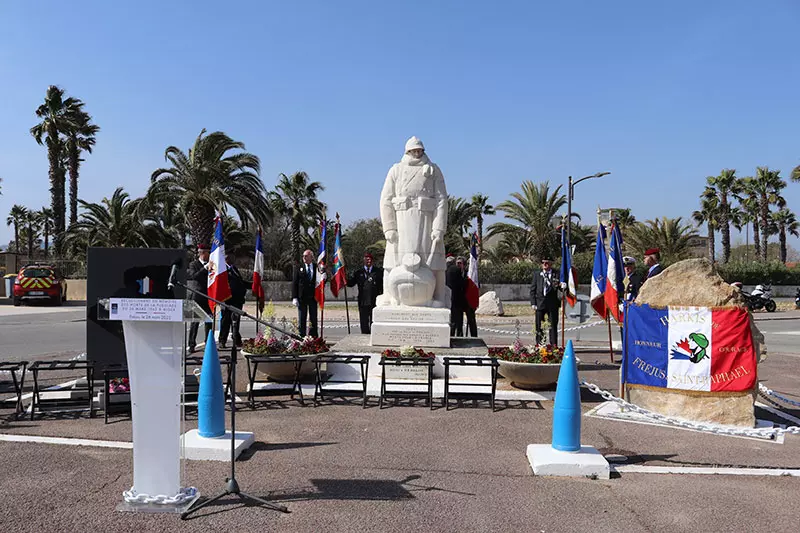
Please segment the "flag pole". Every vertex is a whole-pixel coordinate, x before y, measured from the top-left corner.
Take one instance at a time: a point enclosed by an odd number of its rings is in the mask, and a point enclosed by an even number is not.
[[[349,313],[349,309],[347,293],[347,287],[345,284],[344,289],[345,302],[346,312],[346,317],[347,323],[348,335],[351,334],[351,329]]]
[[[608,331],[609,352],[610,358],[610,362],[614,364],[614,357],[612,341],[612,337],[611,318],[607,303],[606,304],[606,319]]]
[[[326,278],[323,276],[322,285],[321,302],[320,325],[319,338],[324,339],[324,313],[325,291],[325,284]],[[327,244],[324,240],[326,237],[326,232],[327,220],[324,210],[323,212],[320,237],[324,241],[321,244],[325,253],[322,262],[323,270],[327,260]],[[317,268],[319,275],[319,265],[318,263]]]
[[[566,293],[563,289],[561,292],[561,346],[563,350],[565,347],[565,319]],[[564,249],[565,245],[564,240],[564,231],[563,226],[565,219],[562,215],[562,233],[561,237],[562,261],[561,269],[563,272],[564,266],[564,257],[565,259]]]

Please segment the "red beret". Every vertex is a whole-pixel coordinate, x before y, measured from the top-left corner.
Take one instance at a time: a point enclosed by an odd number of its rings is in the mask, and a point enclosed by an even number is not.
[[[198,244],[197,247],[198,250],[210,250],[210,246],[206,244]]]
[[[367,251],[364,255],[364,258],[367,258],[374,259],[372,254],[368,252]]]
[[[655,255],[660,253],[660,252],[659,248],[650,248],[646,250],[645,249],[644,255]]]

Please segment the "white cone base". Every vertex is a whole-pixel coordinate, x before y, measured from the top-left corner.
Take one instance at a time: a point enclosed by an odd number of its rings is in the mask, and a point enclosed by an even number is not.
[[[194,460],[225,461],[229,461],[231,457],[230,448],[231,431],[226,431],[224,436],[213,438],[206,438],[200,436],[196,428],[185,433],[182,437],[185,447],[184,455],[185,459]],[[234,457],[238,458],[241,453],[252,445],[254,441],[254,433],[237,431],[235,437]]]
[[[549,444],[530,444],[527,448],[527,456],[535,476],[585,477],[596,479],[610,479],[610,470],[609,463],[595,447],[582,445],[580,451],[574,452],[565,452],[556,450]]]

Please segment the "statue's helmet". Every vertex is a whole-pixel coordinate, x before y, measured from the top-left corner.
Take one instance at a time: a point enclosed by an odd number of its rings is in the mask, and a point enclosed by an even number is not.
[[[424,146],[421,140],[416,137],[417,136],[413,136],[405,143],[405,154],[412,150],[417,149],[425,150]]]

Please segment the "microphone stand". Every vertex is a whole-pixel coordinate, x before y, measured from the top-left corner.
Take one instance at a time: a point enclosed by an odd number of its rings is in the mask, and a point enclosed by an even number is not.
[[[231,427],[230,450],[231,454],[230,465],[230,475],[226,480],[225,490],[213,497],[204,501],[198,505],[193,505],[181,514],[181,519],[186,520],[189,516],[208,505],[229,495],[235,495],[242,501],[251,500],[261,507],[289,514],[289,509],[282,505],[275,504],[241,491],[235,476],[235,447],[236,421],[236,402],[235,398],[237,355],[237,348],[235,340],[231,344],[231,392],[230,397]],[[176,285],[188,291],[192,294],[206,298],[225,309],[240,316],[247,317],[266,326],[271,327],[290,337],[301,340],[301,337],[254,317],[245,311],[210,297],[202,292],[191,288],[182,283],[174,280],[175,276],[171,275],[168,284],[168,289]]]

